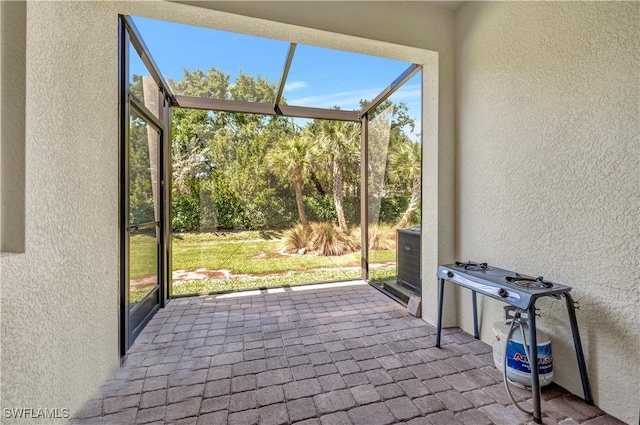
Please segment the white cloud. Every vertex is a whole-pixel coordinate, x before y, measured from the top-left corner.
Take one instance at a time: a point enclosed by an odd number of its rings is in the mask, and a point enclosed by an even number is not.
[[[411,85],[406,85],[401,87],[392,97],[393,99],[406,102],[413,100],[420,100],[422,93],[422,87],[418,84],[413,84]]]
[[[294,99],[288,99],[287,103],[291,105],[305,106],[325,108],[329,108],[337,105],[344,109],[359,109],[359,101],[362,99],[372,99],[382,90],[377,88],[365,89],[350,91],[346,91],[320,95],[310,96]]]
[[[337,92],[324,95],[309,96],[293,99],[287,99],[287,103],[291,105],[316,107],[323,108],[330,108],[337,105],[346,110],[355,110],[360,108],[359,101],[362,99],[373,100],[385,87],[377,87],[375,88]],[[409,103],[413,100],[419,102],[421,97],[421,88],[419,84],[404,85],[392,96],[392,100],[400,101]]]
[[[285,85],[284,91],[291,91],[299,89],[308,87],[308,83],[304,81],[293,81],[291,82],[287,82]]]

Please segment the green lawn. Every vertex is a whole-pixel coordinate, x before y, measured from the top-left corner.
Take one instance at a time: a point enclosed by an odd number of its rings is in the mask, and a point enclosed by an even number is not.
[[[356,279],[360,278],[360,252],[340,256],[294,255],[281,253],[281,232],[271,231],[248,231],[221,234],[193,233],[175,234],[172,241],[173,271],[196,271],[203,268],[212,271],[224,270],[228,277],[205,278],[191,281],[184,281],[174,278],[173,287],[173,294],[191,294],[254,288],[284,286],[326,281]],[[138,235],[131,238],[132,253],[131,260],[131,279],[140,279],[153,274],[155,259],[153,250],[154,238],[147,236]],[[374,253],[373,258],[376,263],[395,262],[395,250],[381,250]],[[395,267],[372,271],[372,277],[395,275]],[[131,298],[141,298],[145,293],[134,295],[132,290]]]
[[[314,271],[298,272],[294,274],[267,276],[261,277],[257,279],[207,279],[178,284],[174,282],[173,291],[174,295],[215,292],[222,291],[237,290],[302,285],[302,284],[341,280],[360,279],[360,271],[344,271],[337,269],[325,271]]]
[[[129,301],[131,307],[136,304],[156,285],[157,279],[157,269],[158,261],[156,236],[148,234],[138,234],[130,238],[130,294]]]

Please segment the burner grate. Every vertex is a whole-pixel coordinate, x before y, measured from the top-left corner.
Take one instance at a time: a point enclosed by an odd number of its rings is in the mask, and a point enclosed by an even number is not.
[[[464,269],[464,270],[477,271],[492,270],[492,267],[489,267],[487,263],[478,263],[470,261],[466,262],[455,262],[456,267]]]
[[[536,289],[553,288],[553,282],[545,281],[542,276],[534,278],[525,277],[516,272],[516,276],[509,276],[505,277],[506,281],[517,286],[527,288],[538,288]]]
[[[525,274],[520,274],[513,271],[502,269],[486,263],[473,261],[463,262],[459,261],[451,264],[439,266],[437,275],[441,278],[448,280],[477,292],[509,303],[517,307],[526,309],[535,297],[546,296],[554,296],[568,291],[572,288],[546,280],[541,276],[536,278]]]

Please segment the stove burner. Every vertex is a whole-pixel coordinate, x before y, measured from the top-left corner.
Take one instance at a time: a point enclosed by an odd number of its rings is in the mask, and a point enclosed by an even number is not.
[[[491,270],[493,269],[487,265],[489,264],[485,263],[477,263],[470,261],[466,262],[455,262],[456,267],[461,268],[465,270],[478,271]]]
[[[555,285],[551,282],[545,281],[542,276],[535,278],[524,277],[518,273],[516,273],[516,276],[509,276],[505,277],[506,281],[513,284],[521,287],[532,288],[551,288]]]
[[[475,292],[495,298],[525,310],[539,297],[546,296],[555,297],[570,291],[570,287],[557,283],[545,281],[543,277],[536,278],[525,274],[521,274],[484,263],[468,261],[470,262],[458,262],[439,266],[437,276],[441,279],[447,280],[456,284],[470,289]]]

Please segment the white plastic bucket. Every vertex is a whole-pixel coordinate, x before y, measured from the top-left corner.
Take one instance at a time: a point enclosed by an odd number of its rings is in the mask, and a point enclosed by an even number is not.
[[[507,348],[507,376],[509,380],[527,386],[531,386],[531,368],[527,358],[522,339],[520,328],[516,324]],[[553,367],[551,342],[547,334],[537,329],[536,332],[537,339],[538,369],[540,386],[544,386],[552,383],[553,371]],[[504,354],[505,342],[511,325],[510,321],[494,322],[493,329],[493,358],[495,366],[502,372],[504,362],[503,358]],[[528,325],[526,326],[526,336],[528,341],[529,335]]]

